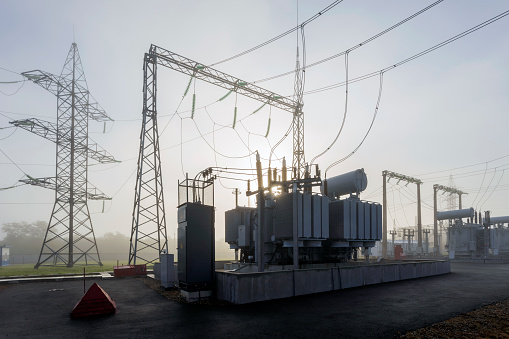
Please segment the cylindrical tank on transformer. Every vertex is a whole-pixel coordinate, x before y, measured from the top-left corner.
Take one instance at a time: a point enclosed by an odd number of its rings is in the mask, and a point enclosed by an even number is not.
[[[321,187],[321,193],[328,196],[332,198],[337,197],[343,195],[355,193],[359,193],[365,190],[367,186],[367,177],[365,173],[363,168],[340,175],[324,180]]]
[[[437,220],[450,220],[454,219],[474,217],[475,212],[473,208],[468,208],[470,209],[466,209],[447,211],[438,211],[437,214]]]
[[[509,223],[509,216],[502,216],[498,217],[490,217],[490,224],[498,224]]]

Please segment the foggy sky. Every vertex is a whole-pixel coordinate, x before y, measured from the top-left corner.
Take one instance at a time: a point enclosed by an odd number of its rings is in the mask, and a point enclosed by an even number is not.
[[[39,69],[59,75],[71,44],[77,42],[90,92],[116,122],[104,125],[90,120],[90,137],[123,163],[112,165],[94,165],[89,168],[89,181],[114,199],[103,206],[101,202],[89,201],[96,235],[117,231],[128,235],[131,229],[142,106],[143,55],[153,43],[204,64],[211,64],[248,49],[294,27],[297,21],[297,1],[43,1],[4,0],[0,4],[0,67],[17,72]],[[368,177],[368,188],[361,198],[381,202],[382,170],[389,170],[422,179],[423,225],[432,224],[432,184],[448,185],[451,174],[458,188],[470,193],[463,197],[463,206],[492,211],[493,216],[508,215],[509,151],[507,144],[509,71],[509,16],[425,56],[385,73],[378,116],[363,146],[350,158],[330,171],[328,177],[364,167]],[[253,168],[254,158],[229,159],[214,153],[201,138],[196,126],[204,134],[233,123],[235,95],[195,113],[194,119],[169,118],[175,111],[182,112],[181,118],[190,117],[191,94],[180,103],[189,78],[172,70],[158,67],[158,112],[168,234],[173,236],[176,225],[177,182],[210,166]],[[348,76],[353,78],[385,68],[447,39],[507,10],[507,1],[469,1],[447,0],[409,22],[348,55]],[[305,27],[305,55],[308,64],[347,50],[432,3],[428,1],[345,1]],[[283,136],[292,120],[289,113],[267,106],[232,129],[224,128],[204,137],[221,154],[241,158],[256,149],[267,159],[270,148]],[[306,160],[310,160],[332,142],[342,121],[345,103],[345,86],[304,96]],[[334,147],[317,161],[322,170],[350,153],[359,144],[370,125],[379,92],[379,77],[349,85],[347,118],[344,130]],[[214,68],[247,81],[255,81],[295,69],[297,37],[295,33],[251,53]],[[24,130],[0,129],[0,148],[26,173],[34,177],[55,176],[55,144]],[[8,121],[34,117],[56,122],[56,97],[36,85],[27,81],[16,93],[21,84],[0,84],[0,99],[0,128],[10,126]],[[55,193],[39,187],[24,186],[0,192],[0,223],[22,221],[49,220]],[[388,188],[389,227],[414,224],[416,212],[415,186],[390,181]],[[345,57],[340,57],[306,70],[306,91],[345,81]],[[236,205],[232,189],[238,187],[244,194],[247,186],[242,182],[223,180],[216,183],[216,238],[224,236],[224,211]],[[212,103],[226,94],[225,90],[197,81],[189,93],[196,93],[197,107]],[[0,187],[9,187],[25,175],[0,153]],[[294,75],[257,84],[281,95],[293,94]],[[298,14],[300,23],[321,10],[333,1],[301,1]],[[260,102],[237,96],[239,119],[244,118],[260,106]],[[276,151],[277,158],[284,156],[291,163],[292,149],[291,135]],[[0,81],[22,80],[21,76],[0,69]],[[265,140],[269,116],[272,120],[269,135]],[[241,206],[249,203],[243,194],[239,200]],[[443,195],[439,210],[448,206]],[[280,162],[273,159],[271,165],[281,168]],[[181,146],[179,142],[194,139]]]

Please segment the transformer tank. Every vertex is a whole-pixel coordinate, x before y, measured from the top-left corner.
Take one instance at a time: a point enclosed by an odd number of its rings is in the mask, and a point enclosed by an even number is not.
[[[293,183],[273,182],[283,188],[277,194],[269,193],[264,195],[264,208],[239,207],[225,212],[225,240],[232,249],[240,250],[240,262],[253,263],[257,261],[257,248],[263,248],[263,265],[289,265],[295,263],[294,251],[298,248],[297,258],[299,264],[318,263],[333,263],[347,261],[355,257],[358,248],[368,249],[375,246],[375,242],[382,238],[382,208],[380,204],[361,200],[358,193],[366,188],[367,179],[363,170],[358,170],[328,180],[333,184],[334,193],[329,197],[326,192],[314,193],[305,185],[300,186]],[[263,246],[257,246],[258,231],[262,231]],[[263,214],[263,225],[259,229],[258,224],[260,210]],[[323,186],[322,181],[317,177],[313,180],[316,186]],[[294,246],[294,234],[297,234],[298,245]],[[348,197],[341,199],[338,192]]]

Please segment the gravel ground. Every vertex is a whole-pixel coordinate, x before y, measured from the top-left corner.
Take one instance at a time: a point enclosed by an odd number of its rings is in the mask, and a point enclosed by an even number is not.
[[[509,338],[509,299],[502,302],[497,302],[439,323],[404,334],[399,338]]]

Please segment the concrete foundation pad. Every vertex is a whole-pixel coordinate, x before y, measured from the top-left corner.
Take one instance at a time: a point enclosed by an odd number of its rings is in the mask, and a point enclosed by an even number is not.
[[[216,271],[216,288],[217,298],[236,304],[242,304],[309,294],[397,281],[450,273],[450,262],[443,260],[419,260],[417,261],[405,261],[389,263],[368,264],[355,266],[341,266],[323,267],[292,270],[269,270],[265,272],[246,272]]]
[[[182,297],[183,297],[189,302],[193,302],[197,301],[201,299],[207,299],[211,297],[212,296],[212,292],[211,290],[207,291],[199,291],[191,292],[183,290],[180,291]]]

